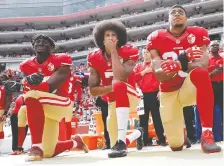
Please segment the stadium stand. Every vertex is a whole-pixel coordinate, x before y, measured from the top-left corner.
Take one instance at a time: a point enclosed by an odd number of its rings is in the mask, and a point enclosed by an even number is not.
[[[208,29],[211,38],[217,39],[221,39],[223,23],[223,0],[169,0],[165,1],[161,0],[151,0],[147,1],[139,0],[125,1],[119,0],[112,3],[112,1],[107,0],[102,7],[92,5],[91,7],[84,9],[81,11],[70,14],[64,13],[61,14],[56,12],[55,14],[60,16],[49,16],[52,14],[44,13],[48,16],[32,17],[32,13],[27,13],[27,17],[17,17],[22,16],[21,9],[17,9],[14,5],[9,9],[17,11],[18,15],[13,18],[7,18],[12,16],[9,13],[5,12],[5,18],[0,18],[0,62],[4,62],[8,65],[16,62],[17,64],[28,57],[32,56],[32,47],[30,43],[32,36],[39,33],[46,33],[54,39],[56,40],[57,46],[54,52],[69,52],[75,62],[84,62],[89,51],[95,47],[91,33],[97,21],[114,18],[122,21],[128,28],[128,40],[138,47],[143,47],[146,42],[146,36],[154,30],[167,27],[168,14],[169,7],[177,3],[184,5],[188,14],[189,19],[188,21],[189,25],[197,25],[202,26]],[[17,1],[18,5],[25,8],[26,5],[19,1]],[[42,5],[49,6],[50,4],[45,1]],[[0,8],[4,8],[5,4],[0,4]],[[85,6],[86,0],[84,0],[82,6]],[[61,1],[59,0],[54,5],[61,3]],[[96,4],[100,4],[95,0]],[[35,4],[36,1],[31,1]]]

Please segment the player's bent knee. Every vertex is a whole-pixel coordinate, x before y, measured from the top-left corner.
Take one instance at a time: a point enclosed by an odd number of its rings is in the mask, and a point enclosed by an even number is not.
[[[176,147],[170,147],[172,151],[182,151],[183,147],[183,144],[182,146]]]
[[[208,70],[207,70],[203,68],[198,68],[194,69],[191,73],[191,79],[198,78],[199,76],[200,80],[204,78],[208,78],[209,76]]]
[[[172,137],[174,138],[169,138],[168,141],[169,145],[173,152],[174,151],[181,151],[183,148],[184,143],[184,139],[182,140],[179,139],[182,137]]]
[[[121,81],[115,81],[117,82],[113,83],[113,90],[115,94],[117,92],[121,93],[125,93],[126,92],[127,94],[127,87],[126,83],[125,83]]]

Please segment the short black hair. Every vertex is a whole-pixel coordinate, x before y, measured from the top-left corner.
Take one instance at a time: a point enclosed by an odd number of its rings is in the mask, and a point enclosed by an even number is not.
[[[35,35],[32,39],[31,44],[32,42],[32,46],[34,46],[35,41],[39,39],[43,39],[48,40],[48,41],[51,45],[52,48],[56,47],[55,46],[55,41],[50,37],[45,34],[39,34]]]
[[[178,8],[182,8],[180,9],[184,10],[186,17],[187,15],[187,13],[184,7],[178,4],[177,4],[175,5],[174,5],[170,8],[169,13],[173,10],[171,9]]]
[[[126,28],[122,22],[115,20],[105,20],[96,25],[93,31],[93,33],[95,45],[103,50],[105,50],[104,41],[104,33],[106,30],[110,30],[114,31],[117,35],[118,41],[118,47],[120,47],[126,44],[127,42],[127,33]]]

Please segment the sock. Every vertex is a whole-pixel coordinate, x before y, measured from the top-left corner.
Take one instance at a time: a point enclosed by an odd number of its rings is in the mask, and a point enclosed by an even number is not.
[[[27,115],[28,123],[30,130],[32,142],[32,144],[37,144],[37,145],[42,143],[42,137],[43,133],[44,125],[45,118],[43,108],[41,104],[37,99],[31,98],[27,98],[25,101],[27,109]]]
[[[141,136],[141,132],[139,130],[135,130],[134,132],[126,136],[126,143],[128,147],[127,141],[128,139],[129,144],[130,144]]]
[[[119,107],[121,108],[116,108],[117,123],[118,127],[118,140],[122,140],[125,144],[126,140],[126,136],[128,123],[129,117],[129,108],[127,107]]]
[[[18,147],[22,147],[21,148],[23,147],[24,140],[25,142],[26,132],[26,127],[18,127]]]
[[[69,140],[71,139],[72,131],[71,122],[66,122],[66,139]]]
[[[55,153],[54,151],[53,157],[67,150],[68,150],[72,149],[74,145],[74,141],[72,140],[68,140],[66,141],[59,141],[56,146],[55,149]]]
[[[118,140],[123,140],[121,141],[126,142],[126,135],[128,123],[129,117],[129,112],[130,108],[129,99],[127,93],[128,93],[127,89],[127,85],[124,82],[118,81],[113,84],[113,90],[115,98],[116,106],[117,125],[118,127]]]
[[[198,109],[202,127],[211,128],[212,128],[213,124],[213,112],[214,100],[214,96],[211,81],[207,70],[202,68],[198,68],[193,70],[190,75],[190,78],[192,82],[195,86],[197,90],[197,94],[196,101]]]

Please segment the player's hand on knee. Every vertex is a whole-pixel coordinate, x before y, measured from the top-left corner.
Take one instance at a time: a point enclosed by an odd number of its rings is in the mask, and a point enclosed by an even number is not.
[[[196,47],[191,47],[185,50],[185,53],[189,61],[190,62],[194,61],[196,59],[200,59],[203,55],[204,52],[203,51],[201,48],[202,47],[198,47],[194,46]]]
[[[30,85],[38,85],[43,81],[44,77],[45,76],[39,73],[35,73],[30,75],[29,75],[26,77],[27,81]]]
[[[161,65],[161,67],[164,73],[168,75],[169,74],[175,73],[181,70],[181,65],[179,61],[168,60],[164,61]]]

